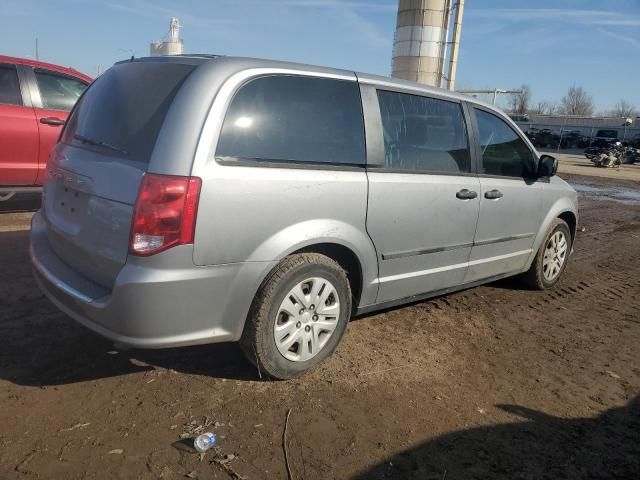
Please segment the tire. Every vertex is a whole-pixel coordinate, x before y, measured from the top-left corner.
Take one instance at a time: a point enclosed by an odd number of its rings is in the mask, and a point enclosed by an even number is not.
[[[564,220],[557,218],[553,222],[532,263],[531,268],[520,277],[526,285],[533,289],[540,290],[545,290],[554,287],[561,277],[567,265],[572,246],[572,240],[570,230],[568,225]],[[550,278],[549,273],[549,264],[545,265],[545,254],[549,247],[553,252],[552,239],[557,233],[563,236],[566,242],[564,256],[561,264],[556,273]],[[552,267],[551,272],[555,271]]]
[[[350,285],[346,273],[337,262],[323,255],[315,253],[302,253],[292,255],[282,260],[270,273],[259,288],[251,307],[240,342],[241,347],[249,361],[256,366],[261,374],[277,379],[289,379],[300,375],[318,366],[334,352],[343,336],[350,318],[352,305]],[[322,307],[313,305],[313,298],[325,303]],[[330,332],[323,327],[334,328]],[[297,338],[289,347],[286,346]]]

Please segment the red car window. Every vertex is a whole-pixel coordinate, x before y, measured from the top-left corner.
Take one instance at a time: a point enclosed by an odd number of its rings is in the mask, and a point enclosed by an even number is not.
[[[73,106],[81,94],[87,87],[85,83],[69,77],[42,70],[34,70],[40,91],[43,107],[47,109],[62,110],[70,111]]]
[[[16,68],[12,66],[0,65],[0,103],[3,104],[22,105],[22,100]]]

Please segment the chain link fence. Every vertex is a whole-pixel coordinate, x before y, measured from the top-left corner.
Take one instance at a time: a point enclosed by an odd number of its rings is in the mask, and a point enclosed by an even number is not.
[[[631,120],[631,125],[623,118],[599,117],[584,117],[564,115],[532,115],[522,116],[512,115],[513,119],[528,136],[536,148],[542,148],[559,150],[574,149],[584,149],[591,146],[604,145],[613,141],[619,141],[626,145],[640,148],[640,117]]]

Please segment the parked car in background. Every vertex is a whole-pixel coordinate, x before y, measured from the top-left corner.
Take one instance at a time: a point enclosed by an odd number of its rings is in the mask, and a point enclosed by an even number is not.
[[[531,143],[535,145],[534,141],[540,130],[541,129],[534,127],[532,127],[528,129],[524,131],[524,132],[527,137],[531,142]]]
[[[628,142],[629,146],[638,149],[640,149],[640,134],[635,134]]]
[[[618,131],[611,129],[602,129],[597,131],[590,144],[589,147],[594,148],[599,148],[604,149],[609,148],[615,145],[618,140]]]
[[[587,147],[589,143],[589,138],[585,136],[578,130],[571,131],[566,131],[562,132],[560,144],[560,148],[565,149],[574,149],[581,148],[583,149]]]
[[[533,128],[528,131],[527,137],[528,136],[534,146],[538,148],[557,148],[560,141],[560,135],[556,133],[550,129],[541,129]]]
[[[329,68],[254,59],[197,55],[189,56],[142,58],[116,64],[90,85],[70,117],[50,158],[42,208],[32,219],[31,254],[36,279],[47,297],[75,320],[120,344],[146,348],[239,341],[248,359],[273,378],[292,378],[318,365],[335,351],[353,314],[362,314],[516,275],[538,290],[554,287],[566,267],[577,230],[577,193],[556,175],[557,160],[538,153],[513,121],[497,108],[456,93],[411,82]]]
[[[81,94],[92,81],[90,77],[70,68],[21,58],[0,56],[0,200],[7,200],[16,192],[38,190],[43,182],[48,155],[55,144],[69,112]]]

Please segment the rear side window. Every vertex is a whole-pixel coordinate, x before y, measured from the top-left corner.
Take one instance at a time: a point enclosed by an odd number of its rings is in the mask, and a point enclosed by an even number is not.
[[[448,173],[470,172],[470,156],[466,128],[461,105],[457,103],[433,98],[386,91],[378,91],[378,96],[382,120],[385,150],[385,168],[412,171],[424,171]]]
[[[18,77],[16,68],[12,66],[0,65],[0,104],[22,105],[22,100]]]
[[[478,109],[474,109],[476,116],[479,132],[482,157],[482,169],[485,174],[503,176],[530,178],[535,176],[535,167],[533,161],[533,155],[525,143],[505,121],[492,114]]]
[[[364,126],[359,88],[357,82],[299,76],[277,75],[257,78],[244,85],[233,98],[226,114],[215,156],[228,160],[241,159],[339,164],[365,164]]]
[[[43,108],[70,111],[82,93],[87,87],[86,83],[70,77],[43,70],[35,70],[35,74],[37,81],[43,106]]]
[[[182,84],[195,66],[172,63],[131,62],[114,66],[93,82],[72,112],[63,134],[62,142],[133,160],[148,163],[150,159],[158,134],[171,104]]]

